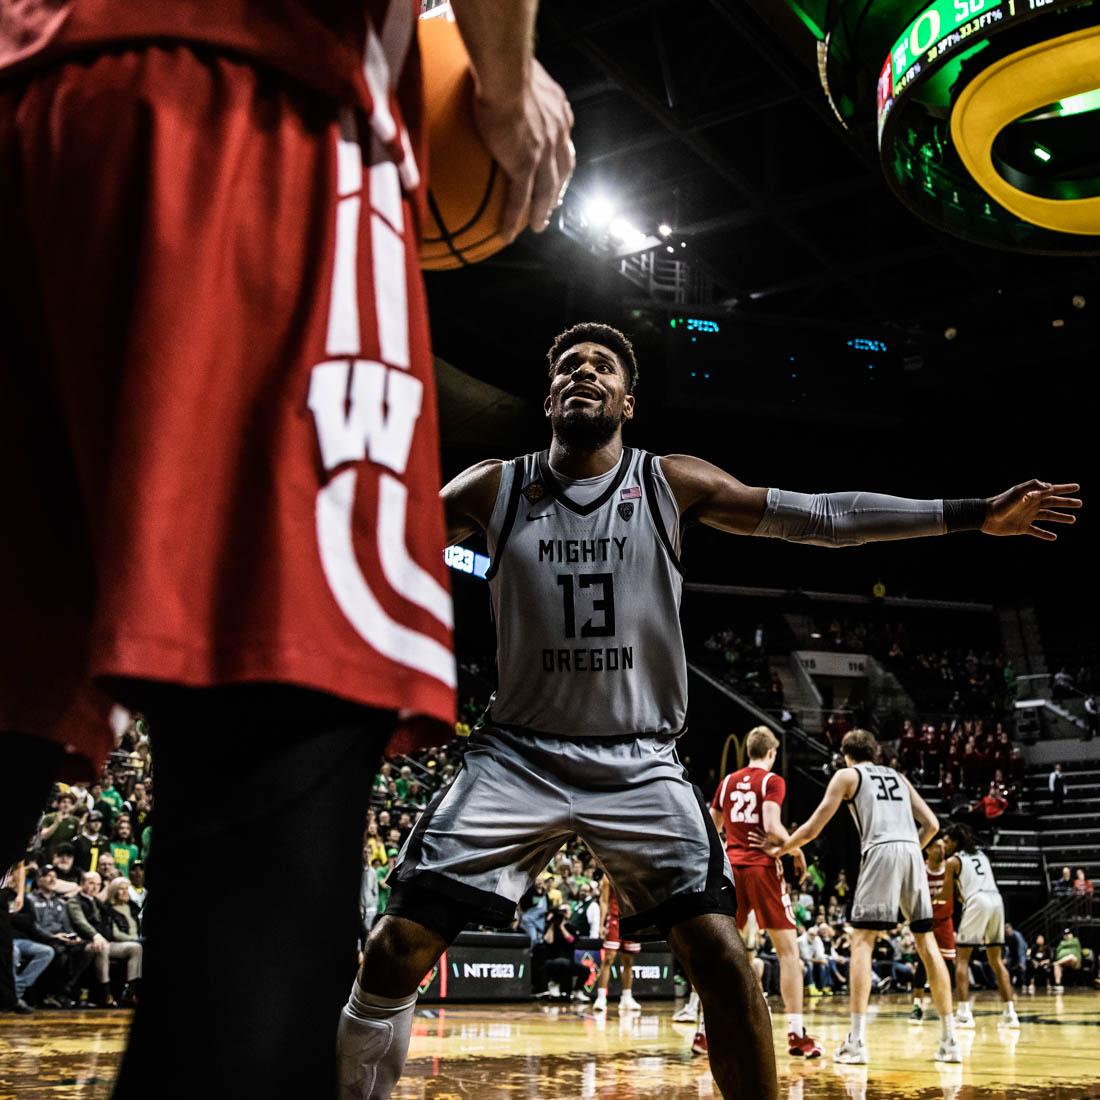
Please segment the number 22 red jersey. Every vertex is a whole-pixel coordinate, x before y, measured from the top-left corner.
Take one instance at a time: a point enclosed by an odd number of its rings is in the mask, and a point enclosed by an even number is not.
[[[764,801],[770,801],[781,805],[785,796],[785,781],[781,776],[757,766],[748,766],[726,776],[718,788],[710,806],[723,814],[728,858],[732,866],[773,866],[776,860],[750,845],[750,832],[763,831],[762,808]]]

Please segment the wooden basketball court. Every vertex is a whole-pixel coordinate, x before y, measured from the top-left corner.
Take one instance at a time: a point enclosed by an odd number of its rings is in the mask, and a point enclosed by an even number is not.
[[[704,1059],[689,1053],[693,1027],[672,1023],[672,1002],[648,1003],[640,1016],[619,1018],[613,1006],[605,1018],[586,1009],[539,1005],[425,1007],[418,1011],[407,1073],[393,1100],[536,1100],[681,1100],[717,1097]],[[1021,998],[1018,1008],[1023,1026],[1017,1033],[997,1026],[998,1003],[987,995],[976,999],[977,1030],[961,1033],[965,1064],[941,1068],[930,1060],[939,1032],[934,1020],[916,1026],[908,1021],[909,999],[903,996],[878,998],[867,1031],[872,1064],[867,1067],[836,1066],[829,1056],[847,1029],[847,1005],[844,999],[809,1002],[806,1023],[828,1052],[824,1058],[806,1064],[786,1058],[782,1016],[777,1010],[775,1032],[784,1100],[896,1100],[1087,1100],[1100,1100],[1100,995],[1084,992]],[[129,1025],[128,1012],[40,1012],[32,1017],[0,1016],[0,1100],[106,1100]],[[196,1097],[204,1095],[201,1080],[196,1081]]]

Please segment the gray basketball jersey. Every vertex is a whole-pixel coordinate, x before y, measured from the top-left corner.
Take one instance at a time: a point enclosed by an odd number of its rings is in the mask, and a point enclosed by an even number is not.
[[[980,893],[999,893],[991,865],[985,853],[979,850],[971,853],[960,849],[957,853],[960,864],[960,870],[957,878],[959,894],[964,904],[973,896]]]
[[[678,559],[679,523],[666,524],[661,514],[678,517],[674,497],[655,456],[625,447],[618,470],[601,495],[584,506],[570,499],[550,469],[547,451],[527,455],[506,464],[487,534],[492,565],[487,575],[497,635],[499,686],[490,707],[490,722],[563,736],[591,737],[680,733],[687,714],[687,668],[679,615],[682,581]]]
[[[856,791],[848,803],[861,837],[861,851],[865,852],[873,846],[887,842],[906,841],[919,844],[919,836],[913,816],[909,788],[904,779],[898,772],[887,766],[864,763],[854,765],[860,780]]]

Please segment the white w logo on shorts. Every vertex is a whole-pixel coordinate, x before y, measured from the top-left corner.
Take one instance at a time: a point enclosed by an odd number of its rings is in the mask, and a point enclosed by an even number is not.
[[[330,473],[345,464],[369,461],[393,473],[379,473],[379,501],[375,533],[382,572],[389,587],[405,600],[428,611],[449,629],[453,622],[450,596],[443,587],[409,555],[405,537],[408,494],[403,480],[423,398],[423,382],[407,373],[410,364],[403,207],[399,167],[388,160],[369,168],[370,233],[375,307],[381,362],[361,359],[358,265],[360,214],[364,195],[362,153],[353,112],[343,112],[337,152],[338,190],[335,255],[326,346],[329,359],[312,368],[308,404],[314,417],[323,464]],[[336,602],[358,634],[383,656],[429,674],[452,687],[456,682],[453,654],[433,638],[396,622],[380,604],[360,566],[354,550],[353,523],[359,466],[355,464],[337,474],[317,493],[316,526],[321,564]]]

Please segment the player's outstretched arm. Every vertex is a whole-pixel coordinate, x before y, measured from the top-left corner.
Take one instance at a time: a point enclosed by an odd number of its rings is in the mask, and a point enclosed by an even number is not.
[[[1028,535],[1053,542],[1057,535],[1037,523],[1072,524],[1082,501],[1072,496],[1080,487],[1073,483],[1055,485],[1036,481],[1026,482],[992,498],[922,500],[869,492],[804,493],[747,486],[716,466],[692,456],[672,455],[662,458],[661,467],[677,499],[683,517],[735,534],[746,534],[829,547],[853,546],[871,542],[940,535],[975,529],[991,535]]]
[[[571,178],[576,158],[570,138],[574,117],[565,93],[534,57],[534,27],[538,0],[452,0],[452,9],[470,57],[475,78],[475,119],[483,140],[510,182],[503,218],[502,234],[510,241],[528,225],[537,233],[545,229]]]
[[[780,804],[773,801],[765,801],[761,809],[761,819],[764,832],[770,837],[775,837],[785,843],[789,840],[791,835],[782,822]],[[789,853],[794,859],[795,871],[800,881],[806,873],[806,863],[800,848],[792,849]]]
[[[765,837],[757,833],[753,838],[766,853],[778,857],[792,852],[816,838],[836,813],[842,803],[851,798],[857,788],[859,777],[854,768],[842,768],[836,772],[830,781],[820,803],[808,820],[784,841],[772,835]]]
[[[906,778],[905,783],[909,789],[912,811],[919,828],[919,844],[922,851],[939,831],[939,821],[935,814],[910,782]]]
[[[500,484],[502,470],[504,463],[500,460],[485,460],[465,470],[445,485],[440,492],[447,532],[447,545],[454,545],[477,531],[483,531],[487,528],[495,503]]]

